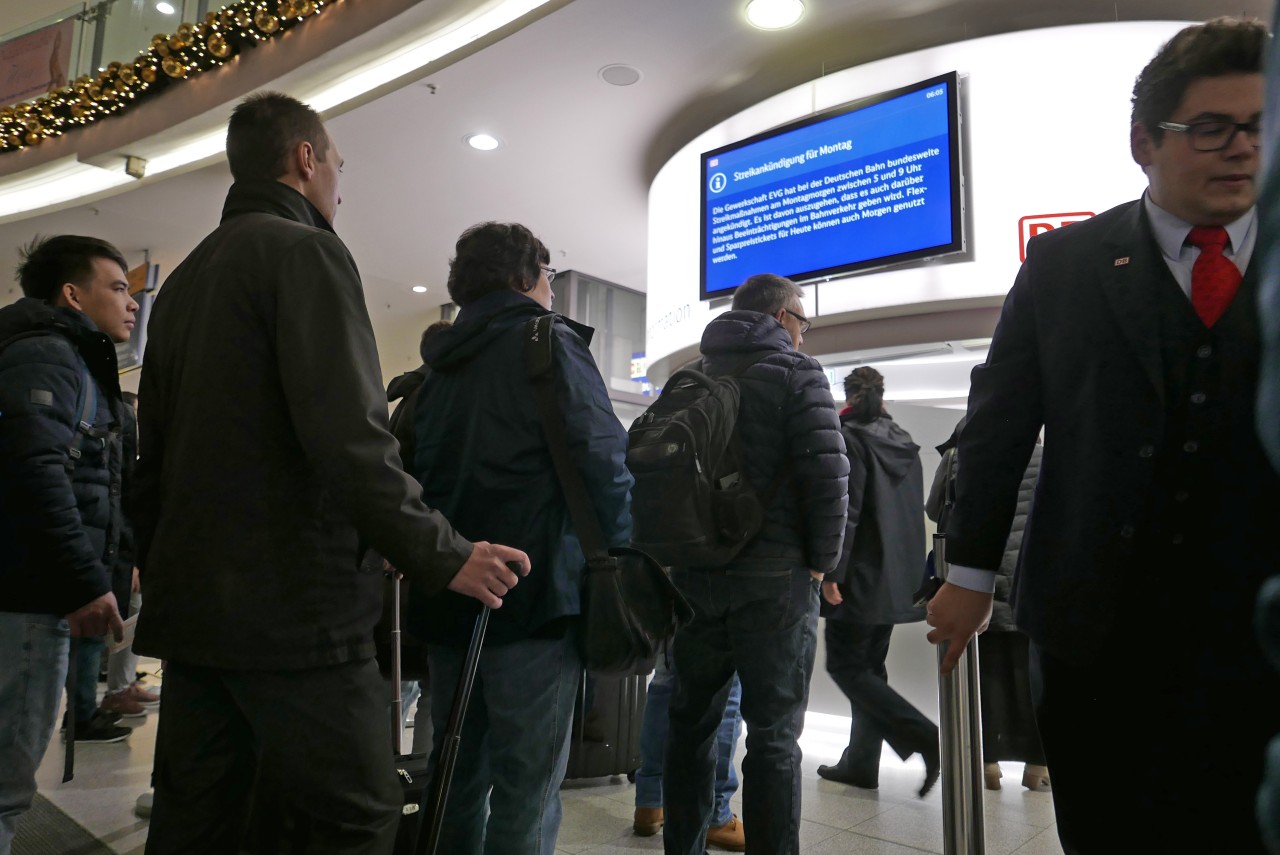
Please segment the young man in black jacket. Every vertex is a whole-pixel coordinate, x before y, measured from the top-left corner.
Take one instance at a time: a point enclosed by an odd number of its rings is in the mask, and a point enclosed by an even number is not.
[[[96,238],[64,235],[31,244],[18,271],[24,298],[0,311],[0,545],[0,663],[0,721],[7,732],[0,742],[0,855],[8,855],[18,817],[29,808],[36,788],[35,774],[52,734],[68,668],[69,637],[124,636],[117,596],[128,596],[128,578],[120,585],[111,572],[118,556],[122,517],[120,507],[122,454],[119,434],[121,405],[114,343],[129,340],[138,307],[128,293],[124,259],[116,248]]]
[[[266,92],[246,99],[232,114],[226,149],[233,178],[221,224],[173,271],[155,302],[142,378],[136,529],[148,607],[140,617],[135,650],[168,660],[157,746],[156,789],[148,852],[237,852],[252,788],[267,833],[282,824],[336,852],[382,853],[392,846],[404,801],[392,761],[385,686],[374,661],[373,629],[381,609],[382,575],[359,570],[363,549],[372,545],[414,584],[429,590],[449,588],[496,607],[519,579],[506,562],[528,573],[524,552],[460,537],[441,515],[422,504],[420,486],[403,472],[388,424],[376,347],[355,262],[333,230],[342,158],[317,113],[289,96]]]
[[[677,633],[672,647],[676,684],[672,700],[664,776],[665,850],[669,855],[702,855],[711,818],[716,734],[736,670],[742,685],[741,713],[748,728],[744,775],[743,819],[747,852],[792,855],[799,850],[801,752],[798,745],[815,654],[820,580],[837,567],[846,521],[848,462],[828,381],[817,361],[799,352],[808,323],[802,314],[801,289],[783,277],[766,274],[751,277],[734,292],[733,310],[714,319],[704,332],[701,349],[705,372],[712,377],[736,373],[740,378],[740,413],[737,423],[746,478],[762,497],[776,484],[759,532],[727,566],[675,568],[672,578],[693,607],[695,619]]]

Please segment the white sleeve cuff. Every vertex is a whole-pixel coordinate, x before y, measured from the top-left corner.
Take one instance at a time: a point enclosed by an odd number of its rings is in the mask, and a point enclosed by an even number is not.
[[[947,583],[966,589],[989,594],[994,593],[996,575],[994,571],[974,568],[962,565],[950,564],[948,570]]]

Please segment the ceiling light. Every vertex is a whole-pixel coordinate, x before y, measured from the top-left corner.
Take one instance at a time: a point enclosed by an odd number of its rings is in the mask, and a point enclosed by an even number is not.
[[[796,24],[804,16],[805,8],[802,0],[750,0],[746,7],[746,16],[749,22],[757,28],[771,30],[787,28]]]
[[[498,148],[500,144],[499,140],[493,136],[485,133],[478,133],[470,135],[465,138],[465,142],[473,148],[482,151],[489,151]]]
[[[607,83],[620,87],[632,85],[641,79],[641,72],[634,67],[624,64],[611,64],[599,69],[598,76]]]
[[[422,285],[416,285],[412,287],[412,291],[416,293],[425,293],[429,290],[426,286]]]
[[[156,10],[165,15],[171,15],[175,13],[175,7],[169,3],[161,0],[155,4]]]

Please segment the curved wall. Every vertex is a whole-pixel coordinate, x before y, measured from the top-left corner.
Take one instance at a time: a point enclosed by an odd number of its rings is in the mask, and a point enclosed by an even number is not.
[[[1021,218],[1057,213],[1099,212],[1140,195],[1146,178],[1128,155],[1129,102],[1133,80],[1157,49],[1187,22],[1140,22],[1095,24],[1019,32],[958,43],[857,66],[782,93],[735,116],[693,139],[664,165],[651,184],[649,199],[647,346],[650,378],[662,382],[673,356],[681,359],[696,345],[708,320],[725,309],[698,299],[700,182],[700,153],[845,102],[903,86],[956,69],[962,76],[963,162],[967,193],[968,258],[853,276],[809,286],[806,309],[824,324],[997,305],[1012,284],[1020,262]]]

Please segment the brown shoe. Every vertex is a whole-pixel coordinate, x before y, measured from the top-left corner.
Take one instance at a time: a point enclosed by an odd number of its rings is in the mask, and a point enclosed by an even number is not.
[[[139,682],[135,682],[122,692],[133,700],[145,706],[158,706],[160,702],[160,695],[147,689]]]
[[[633,829],[635,834],[639,836],[651,836],[657,833],[662,827],[664,823],[663,807],[649,808],[637,807],[634,812]]]
[[[745,837],[743,825],[734,814],[728,822],[722,825],[710,827],[705,840],[708,845],[736,852],[745,852]]]
[[[107,712],[116,712],[125,717],[146,717],[148,710],[142,704],[130,697],[128,689],[105,695],[100,705],[100,709]]]

